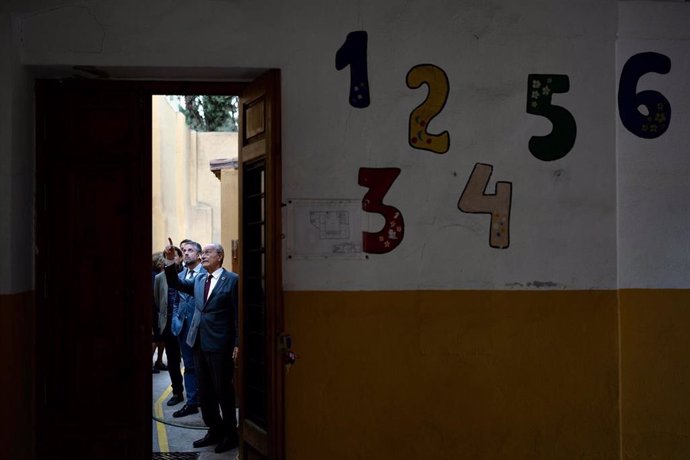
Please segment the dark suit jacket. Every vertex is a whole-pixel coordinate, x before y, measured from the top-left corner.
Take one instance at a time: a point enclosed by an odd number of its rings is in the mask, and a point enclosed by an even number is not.
[[[166,278],[169,285],[194,297],[195,305],[195,310],[186,340],[190,346],[200,346],[202,351],[211,352],[232,351],[233,347],[238,346],[238,326],[237,322],[238,300],[238,275],[223,268],[220,278],[209,296],[208,301],[204,302],[204,286],[208,273],[203,273],[196,276],[194,280],[179,280],[174,264],[165,268]]]
[[[179,292],[179,302],[174,305],[171,329],[173,335],[177,336],[184,331],[188,331],[188,329],[183,329],[185,325],[189,327],[193,318],[195,310],[195,304],[194,297],[186,293],[177,291]],[[181,280],[187,279],[189,268],[186,268],[177,274]],[[206,271],[200,264],[194,268],[196,273],[195,278],[201,274],[206,273]],[[186,335],[184,339],[186,340]]]

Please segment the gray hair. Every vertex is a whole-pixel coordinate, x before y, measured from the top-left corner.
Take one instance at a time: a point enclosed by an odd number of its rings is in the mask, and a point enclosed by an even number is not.
[[[221,263],[220,261],[221,267],[224,260],[224,250],[223,246],[219,243],[210,243],[206,246],[212,246],[215,251],[221,256]]]

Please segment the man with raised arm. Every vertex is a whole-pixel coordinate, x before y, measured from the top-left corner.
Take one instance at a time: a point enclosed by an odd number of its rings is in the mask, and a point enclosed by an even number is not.
[[[237,322],[238,300],[238,275],[223,268],[224,250],[220,244],[215,243],[204,246],[201,258],[201,264],[207,273],[198,275],[192,280],[178,278],[174,262],[174,251],[171,239],[165,249],[166,264],[165,273],[169,285],[194,297],[195,309],[186,339],[187,343],[193,350],[199,388],[199,398],[202,417],[209,429],[206,435],[193,443],[194,448],[216,445],[215,452],[219,453],[227,451],[238,446],[237,422],[235,410],[235,394],[233,384],[234,361],[238,352],[238,326]]]

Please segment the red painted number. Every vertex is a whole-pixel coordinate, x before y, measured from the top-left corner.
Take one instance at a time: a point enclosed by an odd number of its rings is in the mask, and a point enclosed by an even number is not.
[[[363,232],[363,249],[364,253],[381,254],[393,251],[402,241],[404,234],[404,222],[402,214],[397,208],[382,203],[384,197],[400,173],[400,168],[359,168],[358,185],[369,188],[362,201],[362,209],[366,212],[381,214],[385,220],[384,228],[377,232]]]

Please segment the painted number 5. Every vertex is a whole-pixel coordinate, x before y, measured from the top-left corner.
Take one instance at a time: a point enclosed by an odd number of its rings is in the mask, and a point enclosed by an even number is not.
[[[574,145],[576,136],[576,121],[570,112],[562,107],[550,104],[554,93],[563,93],[569,91],[569,79],[567,75],[529,74],[528,81],[527,113],[543,116],[549,119],[553,125],[552,132],[545,136],[533,136],[529,142],[529,151],[537,158],[543,161],[551,161],[560,159],[567,155]]]

